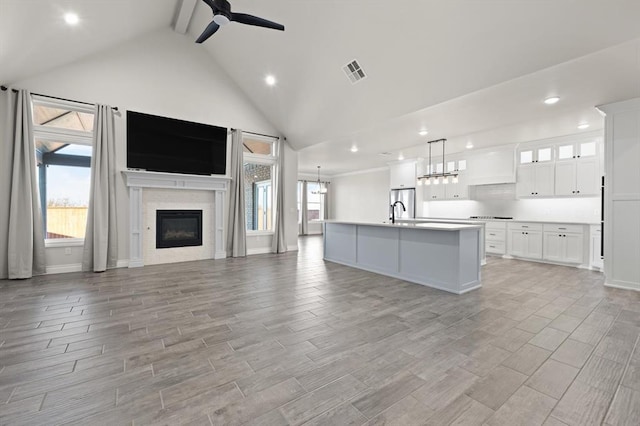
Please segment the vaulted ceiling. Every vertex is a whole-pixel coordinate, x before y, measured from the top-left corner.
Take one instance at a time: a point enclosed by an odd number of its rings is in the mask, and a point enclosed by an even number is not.
[[[300,171],[313,172],[319,163],[327,175],[380,166],[400,155],[420,155],[426,140],[443,137],[449,138],[448,151],[459,151],[469,140],[477,147],[576,133],[579,122],[590,122],[590,130],[603,127],[594,105],[640,96],[640,4],[639,0],[408,0],[395,2],[372,0],[232,0],[233,11],[254,14],[286,25],[283,32],[230,23],[202,45],[299,153]],[[182,2],[174,0],[0,0],[0,81],[4,82],[66,63],[163,26],[169,26]],[[212,19],[211,8],[198,0],[186,35],[194,40]],[[69,7],[92,21],[91,25],[71,30],[60,21],[61,12]],[[355,58],[361,64],[368,77],[352,85],[341,68]],[[551,95],[561,96],[560,102],[551,107],[541,101]],[[278,80],[274,87],[265,86],[264,77],[272,73]],[[421,128],[429,129],[427,137],[417,135]],[[350,153],[351,146],[358,146],[358,153]]]

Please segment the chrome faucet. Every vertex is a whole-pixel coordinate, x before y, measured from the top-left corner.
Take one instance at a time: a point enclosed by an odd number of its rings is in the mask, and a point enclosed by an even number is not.
[[[403,202],[399,200],[397,201],[396,201],[390,206],[391,208],[391,220],[392,224],[395,224],[395,206],[398,204],[400,204],[404,212],[405,210],[406,212],[406,208]]]

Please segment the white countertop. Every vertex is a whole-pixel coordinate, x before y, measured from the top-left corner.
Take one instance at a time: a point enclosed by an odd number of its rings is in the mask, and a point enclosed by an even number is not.
[[[483,224],[472,224],[443,222],[429,223],[405,223],[407,222],[393,224],[389,223],[359,222],[353,221],[326,220],[325,223],[344,224],[367,226],[392,227],[401,228],[413,228],[431,230],[453,231],[457,231],[469,229],[478,229],[482,228]]]

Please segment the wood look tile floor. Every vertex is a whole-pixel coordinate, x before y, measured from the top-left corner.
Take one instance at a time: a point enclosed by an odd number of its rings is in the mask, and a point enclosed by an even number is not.
[[[323,261],[321,237],[300,238],[300,252],[114,270],[99,274],[79,273],[46,276],[20,281],[0,281],[0,424],[48,424],[383,425],[538,425],[640,425],[640,293],[604,288],[601,273],[568,267],[494,258],[482,269],[482,289],[460,296]]]

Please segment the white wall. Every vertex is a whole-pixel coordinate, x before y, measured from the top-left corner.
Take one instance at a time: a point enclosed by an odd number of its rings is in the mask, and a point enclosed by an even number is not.
[[[119,107],[120,114],[116,118],[117,166],[120,170],[126,168],[126,109],[169,117],[269,134],[278,135],[277,131],[256,108],[202,47],[196,44],[188,37],[178,34],[167,28],[139,38],[76,62],[18,82],[3,82],[38,93],[81,101],[102,103]],[[285,229],[289,247],[297,249],[295,213],[296,199],[297,153],[287,147],[285,155],[285,205],[289,212]],[[118,259],[125,262],[128,257],[128,192],[122,179],[117,187],[119,235],[118,242]],[[73,250],[72,255],[64,255],[62,250],[48,250],[47,259],[52,265],[80,263],[80,250]],[[270,239],[261,238],[259,242],[248,242],[249,245],[270,246]]]
[[[388,169],[377,169],[360,173],[334,176],[332,180],[330,196],[330,209],[332,218],[338,220],[346,220],[380,222],[389,220],[389,183],[390,175]]]

